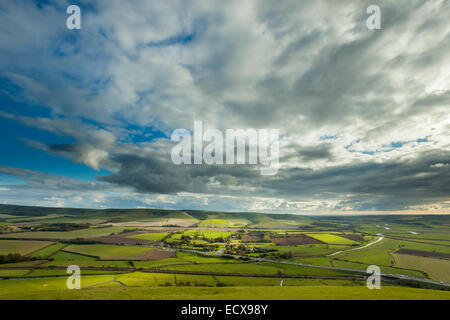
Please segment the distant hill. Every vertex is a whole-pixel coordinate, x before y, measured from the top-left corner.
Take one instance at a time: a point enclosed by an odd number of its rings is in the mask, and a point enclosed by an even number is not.
[[[310,223],[312,219],[304,216],[290,214],[270,214],[251,212],[228,212],[212,211],[190,210],[174,210],[152,209],[138,208],[140,209],[97,209],[75,208],[61,208],[47,207],[25,206],[0,204],[0,214],[6,214],[14,216],[20,216],[37,217],[49,215],[88,217],[106,218],[111,222],[117,222],[147,220],[162,218],[167,219],[179,219],[200,221],[204,221],[214,219],[225,219],[231,221],[247,221],[247,223],[264,226],[277,226],[280,222],[289,221],[300,224],[305,223]]]
[[[334,223],[375,223],[379,220],[392,223],[399,222],[414,225],[419,225],[427,227],[431,224],[450,225],[450,215],[389,215],[389,213],[377,215],[369,215],[313,216],[309,216],[290,214],[274,214],[251,212],[228,212],[197,210],[170,210],[145,208],[131,209],[98,209],[76,208],[65,208],[43,207],[0,204],[0,214],[19,216],[37,217],[49,215],[72,216],[91,218],[93,217],[104,218],[111,222],[117,222],[147,220],[162,218],[169,219],[183,219],[200,221],[204,221],[214,219],[239,220],[246,221],[254,226],[266,228],[277,227],[280,225],[297,225],[318,224],[321,220],[334,221]]]

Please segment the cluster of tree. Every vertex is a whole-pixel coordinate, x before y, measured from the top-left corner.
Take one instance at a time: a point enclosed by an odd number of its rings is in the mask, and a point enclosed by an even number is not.
[[[209,239],[209,242],[226,243],[227,242],[227,238],[222,237],[218,237],[218,238]],[[208,241],[207,239],[209,238],[202,237],[206,240],[204,241]]]
[[[18,227],[11,225],[7,225],[5,226],[0,226],[0,234],[10,233],[14,232],[18,232],[20,229]]]
[[[141,231],[139,230],[141,229],[135,228],[131,229],[125,229],[120,232],[116,233],[118,234],[122,234],[129,233],[137,231]]]
[[[276,249],[270,248],[258,247],[254,247],[253,249],[253,253],[263,253],[274,252],[278,250]]]
[[[202,235],[201,236],[197,234],[198,235],[195,235],[193,239],[202,240],[211,243],[226,243],[228,239],[228,238],[221,237],[213,238],[209,238]]]
[[[289,259],[293,258],[293,253],[290,251],[282,253],[279,254],[280,258],[285,259]]]
[[[229,259],[233,260],[236,258],[232,257],[234,256],[224,255],[219,256],[224,259]]]
[[[19,254],[15,253],[9,253],[11,254],[4,255],[0,255],[0,264],[13,263],[27,261],[37,260],[37,258],[35,257],[23,256]]]
[[[217,251],[218,250],[218,246],[212,245],[199,244],[194,246],[199,249],[200,249],[205,252],[213,251]]]
[[[253,250],[249,248],[242,244],[236,245],[232,245],[226,244],[224,252],[227,254],[233,254],[242,255],[253,252]]]
[[[109,228],[113,225],[107,224],[102,224],[104,225],[100,225],[92,226],[93,229],[100,229]],[[87,224],[88,226],[90,225],[88,224]]]
[[[91,225],[87,223],[51,223],[47,224],[28,226],[23,226],[22,229],[24,231],[55,231],[64,232],[90,228],[88,227]]]
[[[441,286],[437,284],[427,283],[411,280],[399,280],[397,281],[393,281],[393,283],[400,285],[416,288],[431,289],[437,290],[450,291],[450,287]]]
[[[317,229],[317,227],[316,226],[308,225],[301,225],[297,228],[303,231],[312,231]]]
[[[310,224],[314,227],[329,229],[336,229],[337,227],[335,223],[334,222],[322,221],[315,221]],[[302,226],[303,228],[305,227],[303,226]]]
[[[250,261],[250,258],[246,257],[239,257],[238,259],[242,261]]]
[[[64,239],[59,241],[61,242],[71,244],[97,244],[101,243],[101,242],[93,240],[82,238],[78,238],[74,239]]]
[[[285,259],[289,259],[293,258],[293,255],[291,251],[287,252],[281,253],[280,252],[276,252],[264,253],[260,255],[263,258],[268,258],[274,260]]]
[[[180,238],[180,241],[185,244],[189,244],[191,240],[202,240],[209,243],[226,243],[228,239],[223,237],[211,238],[206,237],[203,235],[201,236],[197,235],[191,236],[182,234]]]
[[[182,242],[188,242],[192,239],[191,237],[186,235],[182,235],[180,239]]]

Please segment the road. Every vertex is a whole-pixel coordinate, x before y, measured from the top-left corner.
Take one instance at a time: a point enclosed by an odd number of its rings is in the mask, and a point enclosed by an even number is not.
[[[363,246],[356,248],[349,249],[335,252],[331,254],[327,255],[328,256],[332,256],[349,251],[359,250],[370,246],[374,244],[383,240],[384,238],[384,236],[380,236],[378,239]]]

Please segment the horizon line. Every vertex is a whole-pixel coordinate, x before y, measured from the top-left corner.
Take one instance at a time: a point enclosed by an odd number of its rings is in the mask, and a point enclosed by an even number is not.
[[[450,215],[450,211],[445,211],[438,210],[430,212],[431,211],[401,210],[389,211],[376,211],[372,210],[362,211],[339,211],[333,212],[327,211],[316,213],[275,212],[261,211],[243,211],[241,210],[225,211],[210,209],[192,209],[186,208],[182,209],[164,208],[140,207],[114,208],[113,207],[107,208],[72,207],[67,207],[30,205],[26,205],[5,203],[1,203],[0,206],[10,206],[49,209],[63,209],[86,210],[153,210],[176,211],[191,211],[206,212],[229,213],[229,214],[236,213],[270,214],[288,215],[307,216],[371,216],[406,215],[404,216],[413,215]]]

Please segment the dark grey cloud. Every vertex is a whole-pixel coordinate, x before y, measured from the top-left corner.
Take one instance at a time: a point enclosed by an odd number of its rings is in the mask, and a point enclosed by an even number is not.
[[[237,165],[228,166],[216,165],[174,165],[170,159],[159,154],[152,153],[145,156],[141,156],[132,154],[121,154],[116,156],[111,160],[117,163],[121,167],[118,171],[107,176],[99,177],[99,180],[134,188],[136,191],[146,193],[146,192],[166,194],[174,194],[178,192],[208,193],[209,192],[218,193],[218,189],[227,194],[226,186],[235,185],[237,181],[241,181],[245,183],[246,179],[254,178],[260,173],[255,166]],[[222,183],[221,189],[214,185],[214,180]],[[208,187],[208,183],[213,185]]]
[[[175,166],[163,158],[146,158],[133,155],[120,155],[113,160],[120,163],[121,169],[116,173],[99,178],[99,180],[134,188],[137,192],[148,193],[168,193],[187,192],[250,197],[259,196],[284,198],[294,201],[304,201],[310,199],[345,199],[343,203],[354,201],[357,210],[384,210],[388,208],[395,210],[404,209],[409,206],[424,204],[445,200],[450,193],[450,151],[433,150],[421,154],[414,158],[378,163],[374,162],[337,166],[315,170],[304,168],[281,169],[277,175],[272,177],[261,176],[256,167],[244,166],[217,166],[199,165]]]
[[[43,172],[6,166],[0,166],[0,173],[17,178],[22,183],[16,183],[8,184],[6,187],[17,191],[18,192],[27,190],[29,192],[35,190],[39,190],[43,192],[55,191],[76,192],[82,191],[85,192],[92,192],[101,189],[110,190],[110,186],[101,182],[91,181],[82,181],[60,175],[55,175]]]
[[[323,143],[316,146],[300,148],[298,152],[303,161],[308,161],[319,160],[321,159],[330,160],[333,158],[332,149],[332,144],[330,143]]]
[[[351,165],[338,166],[320,170],[314,170],[297,168],[281,171],[280,176],[275,180],[262,184],[262,187],[280,194],[286,194],[292,197],[317,197],[322,198],[328,196],[335,198],[342,198],[346,195],[361,202],[381,204],[387,208],[392,202],[401,203],[403,208],[408,205],[425,203],[447,199],[450,192],[450,160],[450,151],[434,150],[419,155],[415,158],[379,163],[363,163]]]

